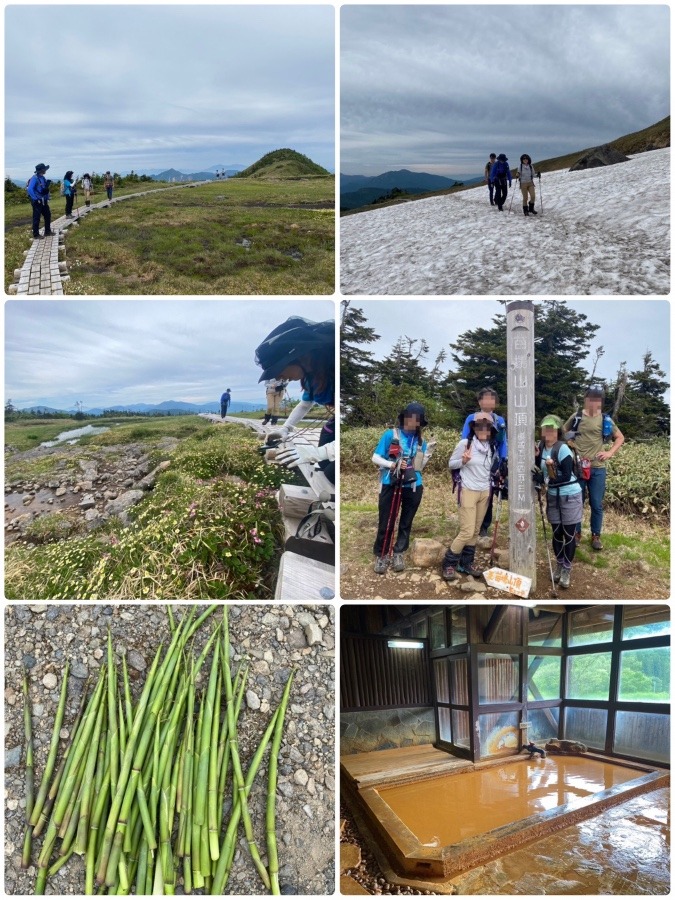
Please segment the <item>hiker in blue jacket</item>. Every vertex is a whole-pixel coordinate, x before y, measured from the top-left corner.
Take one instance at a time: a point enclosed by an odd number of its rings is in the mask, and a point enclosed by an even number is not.
[[[470,426],[476,415],[481,413],[485,413],[491,416],[497,432],[496,439],[496,445],[500,462],[497,478],[492,481],[498,481],[503,487],[508,461],[508,453],[506,423],[504,419],[494,411],[499,402],[498,396],[495,390],[489,387],[484,387],[478,392],[477,397],[480,413],[471,413],[465,420],[461,435],[461,439],[468,439],[471,432]],[[484,538],[488,536],[488,532],[492,522],[494,491],[494,483],[491,487],[487,508],[480,528],[479,537]]]
[[[422,433],[427,424],[424,406],[413,401],[400,411],[397,421],[397,427],[388,429],[383,433],[373,453],[372,462],[380,468],[380,491],[378,505],[378,528],[373,548],[374,556],[374,573],[384,575],[390,562],[393,573],[405,570],[404,554],[408,549],[413,521],[422,500],[423,486],[422,471],[435,449],[435,441],[427,443]],[[397,533],[394,537],[397,515],[400,510]]]
[[[231,393],[229,388],[221,395],[220,402],[220,408],[221,418],[225,418],[227,414],[228,409],[231,399]]]
[[[63,180],[63,194],[66,200],[66,207],[65,212],[66,218],[73,218],[72,212],[76,191],[75,182],[73,176],[74,174],[72,170],[68,170],[65,174]]]
[[[510,188],[512,181],[510,168],[508,164],[508,159],[505,154],[501,153],[492,167],[490,174],[490,181],[495,187],[495,201],[499,211],[503,211],[503,207],[508,193],[507,182]]]
[[[50,229],[51,221],[51,211],[49,205],[50,196],[49,191],[50,182],[46,179],[45,174],[50,166],[40,162],[35,168],[35,173],[30,179],[27,186],[27,192],[31,201],[33,212],[32,220],[33,238],[40,238],[40,218],[44,216],[44,237],[54,234]]]

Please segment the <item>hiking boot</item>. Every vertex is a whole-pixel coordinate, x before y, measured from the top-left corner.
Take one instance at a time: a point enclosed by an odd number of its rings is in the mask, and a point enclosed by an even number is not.
[[[535,209],[534,206],[534,202],[529,202],[528,210],[530,214],[536,215],[538,214]]]
[[[404,557],[402,553],[394,553],[393,555],[391,567],[393,572],[400,572],[404,571],[405,567]]]
[[[51,231],[46,231],[44,235],[44,237],[53,236],[55,232]]]
[[[528,216],[529,213],[528,206],[524,205],[523,208],[523,212],[525,216]]]
[[[386,574],[388,562],[387,558],[380,556],[376,556],[374,564],[374,572],[379,575],[383,575]]]
[[[503,211],[503,206],[498,204],[498,209],[499,211]]]
[[[463,549],[457,569],[457,572],[468,575],[475,578],[481,578],[484,570],[474,567],[475,550],[476,550],[475,546],[468,546]]]
[[[553,570],[553,580],[556,584],[560,582],[563,567],[561,563],[557,563]]]
[[[562,568],[559,581],[559,586],[565,590],[570,587],[571,569],[567,568]]]
[[[603,551],[603,546],[601,540],[600,535],[591,535],[591,546],[594,551]]]
[[[452,566],[443,566],[442,571],[442,576],[444,580],[449,581],[455,581],[459,579],[456,569]]]

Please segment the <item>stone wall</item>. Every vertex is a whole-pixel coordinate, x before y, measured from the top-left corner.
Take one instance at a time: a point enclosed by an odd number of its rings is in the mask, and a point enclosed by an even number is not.
[[[433,743],[436,739],[436,732],[433,708],[425,707],[366,711],[342,712],[340,718],[340,753],[344,755],[355,753]]]

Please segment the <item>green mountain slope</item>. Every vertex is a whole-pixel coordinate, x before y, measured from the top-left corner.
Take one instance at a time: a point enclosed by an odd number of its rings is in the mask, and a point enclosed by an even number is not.
[[[293,178],[311,176],[326,176],[331,175],[328,171],[314,162],[308,157],[288,148],[283,148],[269,153],[234,177],[239,178],[251,177],[258,178]]]

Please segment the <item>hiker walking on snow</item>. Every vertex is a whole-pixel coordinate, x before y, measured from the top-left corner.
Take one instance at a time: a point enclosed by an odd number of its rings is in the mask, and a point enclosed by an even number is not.
[[[488,161],[485,166],[485,174],[484,179],[489,189],[490,205],[495,206],[494,195],[494,186],[490,176],[492,167],[496,160],[496,153],[491,153]]]
[[[603,503],[606,486],[606,463],[618,450],[624,442],[624,436],[610,417],[602,412],[604,389],[599,385],[593,385],[586,390],[584,398],[584,407],[566,421],[563,427],[569,440],[573,440],[576,451],[581,459],[583,500],[589,499],[591,510],[591,545],[593,550],[602,551],[601,535],[603,520]],[[581,519],[576,527],[577,541],[581,539]],[[609,449],[604,448],[611,441]]]
[[[494,412],[496,406],[500,402],[495,390],[489,387],[485,387],[478,392],[477,397],[480,412],[490,416],[497,430],[497,436],[496,440],[500,463],[499,476],[502,488],[506,475],[508,460],[508,449],[506,433],[506,422],[502,417]],[[480,529],[479,537],[483,538],[487,537],[492,521],[493,502],[495,485],[493,480],[487,507]],[[462,439],[468,439],[471,433],[470,424],[479,413],[471,413],[465,420],[461,435]]]
[[[65,174],[63,180],[63,194],[66,200],[66,205],[65,212],[66,218],[73,218],[72,211],[76,193],[76,189],[73,177],[73,170],[68,170]]]
[[[414,402],[409,404],[398,414],[397,427],[384,431],[372,457],[372,462],[380,468],[381,482],[378,504],[378,528],[373,550],[375,556],[374,569],[376,574],[385,575],[391,558],[391,571],[400,572],[405,569],[404,553],[408,550],[413,521],[421,502],[423,493],[422,471],[433,452],[435,443],[424,440],[422,430],[427,424],[424,407]],[[396,538],[393,533],[398,508],[400,517]]]
[[[259,381],[266,381],[272,378],[288,381],[299,380],[303,389],[302,399],[287,418],[283,427],[267,434],[266,443],[275,447],[280,440],[282,445],[292,436],[293,429],[312,409],[315,404],[326,407],[329,412],[320,433],[318,447],[290,442],[277,451],[276,462],[291,468],[304,463],[317,464],[330,482],[335,483],[335,322],[331,320],[317,323],[298,316],[291,316],[268,335],[255,351],[255,361],[264,369]]]
[[[511,172],[508,163],[508,159],[505,154],[501,153],[491,168],[490,179],[495,188],[495,202],[499,211],[503,211],[503,207],[508,193],[507,182],[509,188],[512,183]]]
[[[489,500],[491,479],[499,460],[497,445],[497,429],[489,413],[476,413],[470,424],[470,436],[459,441],[449,461],[449,467],[453,474],[453,482],[458,485],[459,521],[460,529],[445,555],[442,565],[442,576],[447,581],[458,580],[458,573],[463,573],[476,577],[482,576],[482,570],[474,567],[476,544]]]
[[[50,182],[45,178],[45,173],[49,169],[49,165],[41,163],[35,167],[35,174],[29,179],[26,189],[31,202],[33,211],[32,220],[33,238],[41,238],[39,230],[41,217],[44,217],[44,237],[49,236],[54,233],[50,230],[51,220],[51,212],[49,204],[50,195],[49,190]]]
[[[547,487],[547,501],[546,516],[552,527],[552,547],[557,562],[552,576],[555,583],[559,583],[561,588],[568,589],[570,585],[572,564],[577,546],[575,535],[582,518],[582,489],[574,469],[575,458],[573,452],[565,442],[561,419],[549,414],[541,421],[541,440],[536,449],[536,464],[541,472],[541,480]]]
[[[220,410],[221,418],[223,419],[226,417],[231,399],[231,392],[229,388],[221,395],[220,402]]]
[[[533,168],[531,158],[527,153],[520,156],[520,163],[515,175],[519,180],[523,201],[523,211],[525,216],[530,214],[537,215],[535,208],[535,193],[534,178],[539,177]]]

